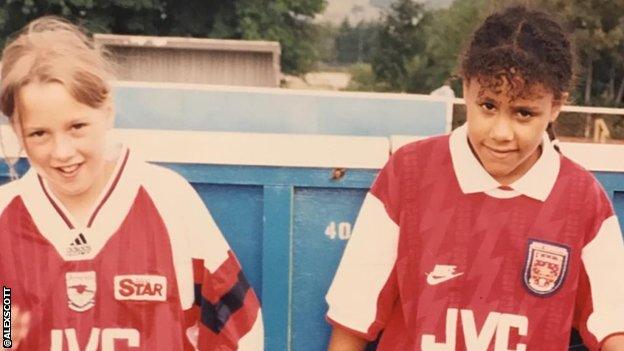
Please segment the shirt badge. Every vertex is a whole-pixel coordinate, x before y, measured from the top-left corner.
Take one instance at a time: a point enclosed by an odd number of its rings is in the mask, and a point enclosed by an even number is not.
[[[70,272],[66,273],[66,282],[68,301],[68,307],[72,310],[79,312],[83,312],[92,308],[95,304],[96,282],[96,275],[95,271],[89,271],[85,272]]]
[[[114,277],[114,289],[115,299],[119,300],[142,301],[167,301],[167,279],[165,276],[157,275],[119,275]]]
[[[552,294],[560,288],[565,278],[567,271],[570,253],[570,248],[561,245],[547,242],[534,240],[529,240],[529,244],[527,253],[523,279],[525,285],[531,293],[540,296],[546,296]]]

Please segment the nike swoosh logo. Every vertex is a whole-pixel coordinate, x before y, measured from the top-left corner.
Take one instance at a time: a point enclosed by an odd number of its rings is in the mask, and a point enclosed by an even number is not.
[[[462,275],[465,273],[461,272],[463,273],[458,273],[450,275],[441,276],[430,274],[427,275],[427,283],[430,285],[436,285],[447,281]]]

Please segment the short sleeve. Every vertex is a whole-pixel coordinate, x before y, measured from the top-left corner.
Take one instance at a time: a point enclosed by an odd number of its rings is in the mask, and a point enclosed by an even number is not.
[[[198,194],[188,185],[187,209],[185,213],[185,223],[189,241],[189,246],[193,254],[193,276],[195,287],[195,308],[198,314],[197,346],[200,351],[217,350],[262,350],[264,341],[262,320],[259,301],[243,272],[239,262],[227,243]]]
[[[608,336],[624,333],[624,242],[617,217],[614,215],[612,207],[605,193],[601,191],[596,208],[596,216],[590,228],[595,235],[584,247],[582,251],[582,266],[577,295],[577,303],[575,317],[575,323],[583,339],[585,345],[591,350],[599,350],[602,343]]]
[[[163,167],[142,162],[137,164],[140,169],[140,180],[142,185],[153,200],[168,231],[176,276],[177,290],[183,311],[187,337],[194,348],[202,351],[263,350],[263,330],[260,305],[256,295],[246,279],[238,261],[199,195],[191,185],[180,175]]]
[[[348,243],[333,282],[326,297],[329,307],[327,318],[331,325],[342,328],[368,340],[373,340],[386,325],[398,296],[395,266],[399,234],[398,217],[399,212],[398,189],[398,179],[391,160],[381,171],[370,191],[366,196],[357,218],[352,235]]]

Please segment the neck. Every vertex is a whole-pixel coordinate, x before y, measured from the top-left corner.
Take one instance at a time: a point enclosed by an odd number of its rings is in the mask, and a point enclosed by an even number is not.
[[[96,202],[111,176],[115,167],[115,162],[106,161],[102,171],[97,177],[91,186],[85,191],[77,195],[67,195],[57,191],[50,185],[51,190],[57,198],[69,212],[76,222],[75,225],[86,226],[88,218],[91,214],[93,208],[97,205]]]

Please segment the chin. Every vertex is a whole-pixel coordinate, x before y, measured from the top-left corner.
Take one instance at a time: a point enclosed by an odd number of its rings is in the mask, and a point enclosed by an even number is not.
[[[489,167],[484,169],[486,169],[486,170],[493,178],[498,179],[506,177],[511,173],[511,170],[507,169],[508,168],[494,167]]]
[[[51,184],[60,195],[70,197],[78,196],[84,193],[88,190],[88,186],[84,184],[61,184],[55,183],[57,184]]]

